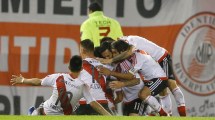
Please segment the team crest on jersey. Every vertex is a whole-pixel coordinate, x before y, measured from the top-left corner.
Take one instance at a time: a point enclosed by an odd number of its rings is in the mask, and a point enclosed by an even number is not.
[[[179,81],[184,89],[185,89],[193,94],[203,96],[213,94],[215,93],[215,37],[215,14],[213,13],[203,12],[205,13],[199,13],[193,16],[186,21],[179,32],[175,42],[173,53],[173,68],[176,76]]]

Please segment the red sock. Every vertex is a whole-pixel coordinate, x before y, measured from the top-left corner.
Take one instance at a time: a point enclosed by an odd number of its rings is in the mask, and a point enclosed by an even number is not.
[[[163,109],[162,107],[161,110],[159,112],[160,116],[167,116],[167,114]]]
[[[178,106],[178,111],[180,116],[186,116],[186,110],[185,106],[180,106],[179,108]]]

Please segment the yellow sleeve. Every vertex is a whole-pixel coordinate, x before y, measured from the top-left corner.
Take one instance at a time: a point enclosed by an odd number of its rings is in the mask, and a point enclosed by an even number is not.
[[[123,36],[123,32],[122,31],[121,26],[118,21],[115,22],[116,26],[115,24],[115,30],[114,39],[117,40],[119,38]]]
[[[87,39],[93,40],[92,39],[92,34],[90,29],[90,27],[91,29],[90,24],[89,25],[87,21],[85,22],[81,25],[80,31],[81,37],[81,41]]]

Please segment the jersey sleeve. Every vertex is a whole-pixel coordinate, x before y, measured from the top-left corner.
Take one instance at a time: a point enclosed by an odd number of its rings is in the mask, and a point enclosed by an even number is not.
[[[117,40],[119,38],[123,36],[123,32],[122,31],[121,26],[118,21],[114,20],[115,22],[115,28],[114,35],[113,39]]]
[[[92,96],[89,91],[90,91],[90,90],[89,86],[85,84],[83,90],[83,95],[87,102],[87,104],[88,104],[93,101],[95,101],[95,100]]]
[[[41,85],[44,86],[53,86],[55,84],[56,78],[60,75],[58,74],[53,74],[49,75],[42,79]]]
[[[80,31],[81,37],[81,41],[87,39],[93,40],[92,39],[91,30],[89,29],[91,29],[90,25],[86,20],[81,26]]]

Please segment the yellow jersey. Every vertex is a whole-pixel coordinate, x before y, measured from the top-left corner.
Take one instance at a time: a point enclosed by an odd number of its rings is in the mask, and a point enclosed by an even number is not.
[[[100,46],[100,40],[104,37],[110,37],[115,40],[118,40],[116,39],[123,36],[123,34],[121,28],[121,26],[118,21],[115,20],[111,18],[104,16],[103,12],[101,11],[96,11],[90,14],[89,13],[89,18],[85,21],[82,24],[80,29],[81,35],[81,40],[89,39],[93,41],[94,45],[94,47],[99,46]]]

